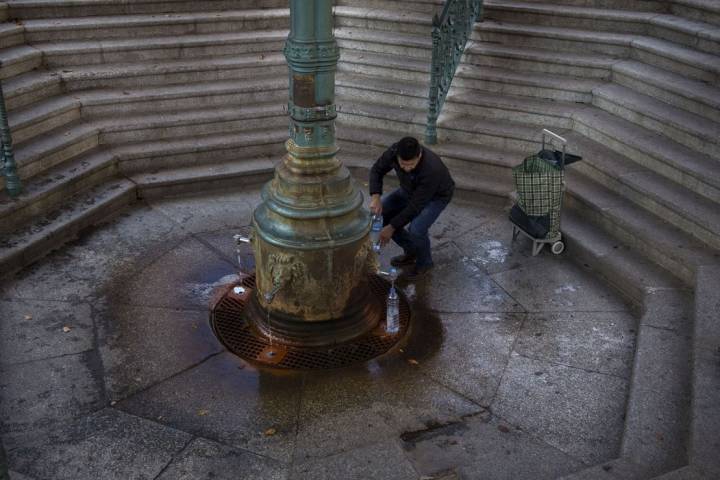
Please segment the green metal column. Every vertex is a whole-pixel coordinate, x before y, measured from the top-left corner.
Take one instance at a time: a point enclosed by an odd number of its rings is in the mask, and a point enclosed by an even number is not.
[[[286,143],[287,154],[275,172],[274,178],[262,191],[263,202],[253,214],[253,245],[256,261],[257,297],[249,307],[251,319],[260,330],[288,344],[323,345],[344,341],[366,332],[374,326],[368,311],[368,290],[365,276],[374,259],[368,242],[369,212],[362,207],[363,197],[348,171],[336,157],[338,150],[335,139],[335,75],[339,52],[332,30],[332,0],[290,0],[291,30],[284,49],[289,68],[289,138]]]

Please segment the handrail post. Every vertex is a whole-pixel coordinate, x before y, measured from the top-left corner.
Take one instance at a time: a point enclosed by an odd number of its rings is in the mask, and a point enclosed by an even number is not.
[[[441,35],[438,16],[436,14],[433,20],[432,42],[433,42],[430,85],[430,89],[425,143],[429,145],[437,143],[437,130],[436,126],[439,113],[439,86],[442,73],[442,66],[440,62],[440,49]]]
[[[433,44],[430,74],[430,86],[428,100],[428,109],[425,144],[437,144],[437,122],[446,97],[475,22],[481,19],[483,0],[446,0],[440,18],[436,14],[433,19],[432,38]]]
[[[2,83],[0,80],[0,140],[2,144],[0,151],[0,161],[2,161],[0,171],[5,178],[5,187],[9,195],[14,198],[18,196],[22,190],[22,185],[17,173],[17,168],[14,157],[11,135],[8,119],[7,109],[2,88]]]

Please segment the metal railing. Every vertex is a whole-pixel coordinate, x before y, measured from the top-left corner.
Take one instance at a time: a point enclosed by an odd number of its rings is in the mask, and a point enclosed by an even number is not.
[[[468,40],[472,32],[474,23],[480,19],[482,14],[483,0],[446,0],[441,15],[434,15],[432,33],[433,45],[427,126],[425,140],[426,144],[437,144],[437,120]]]
[[[0,81],[0,176],[5,177],[5,187],[8,193],[12,198],[16,197],[22,192],[22,186],[20,180],[17,174],[17,168],[14,157],[11,135],[8,119],[7,109],[2,88],[2,81]],[[3,66],[0,61],[0,68]]]

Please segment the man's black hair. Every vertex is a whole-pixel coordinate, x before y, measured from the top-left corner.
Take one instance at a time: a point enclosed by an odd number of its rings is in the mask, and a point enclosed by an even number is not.
[[[397,152],[400,159],[405,160],[410,160],[418,156],[421,150],[418,140],[413,137],[403,137],[398,143]]]

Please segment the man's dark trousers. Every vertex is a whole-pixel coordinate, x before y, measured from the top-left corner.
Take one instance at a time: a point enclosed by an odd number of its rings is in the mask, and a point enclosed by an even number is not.
[[[420,268],[432,266],[431,245],[428,233],[431,226],[449,203],[444,200],[431,200],[411,222],[407,228],[397,229],[391,238],[403,249],[405,253],[416,257],[416,266]],[[399,188],[382,199],[383,222],[385,226],[401,211],[407,206],[410,196],[405,190]]]

